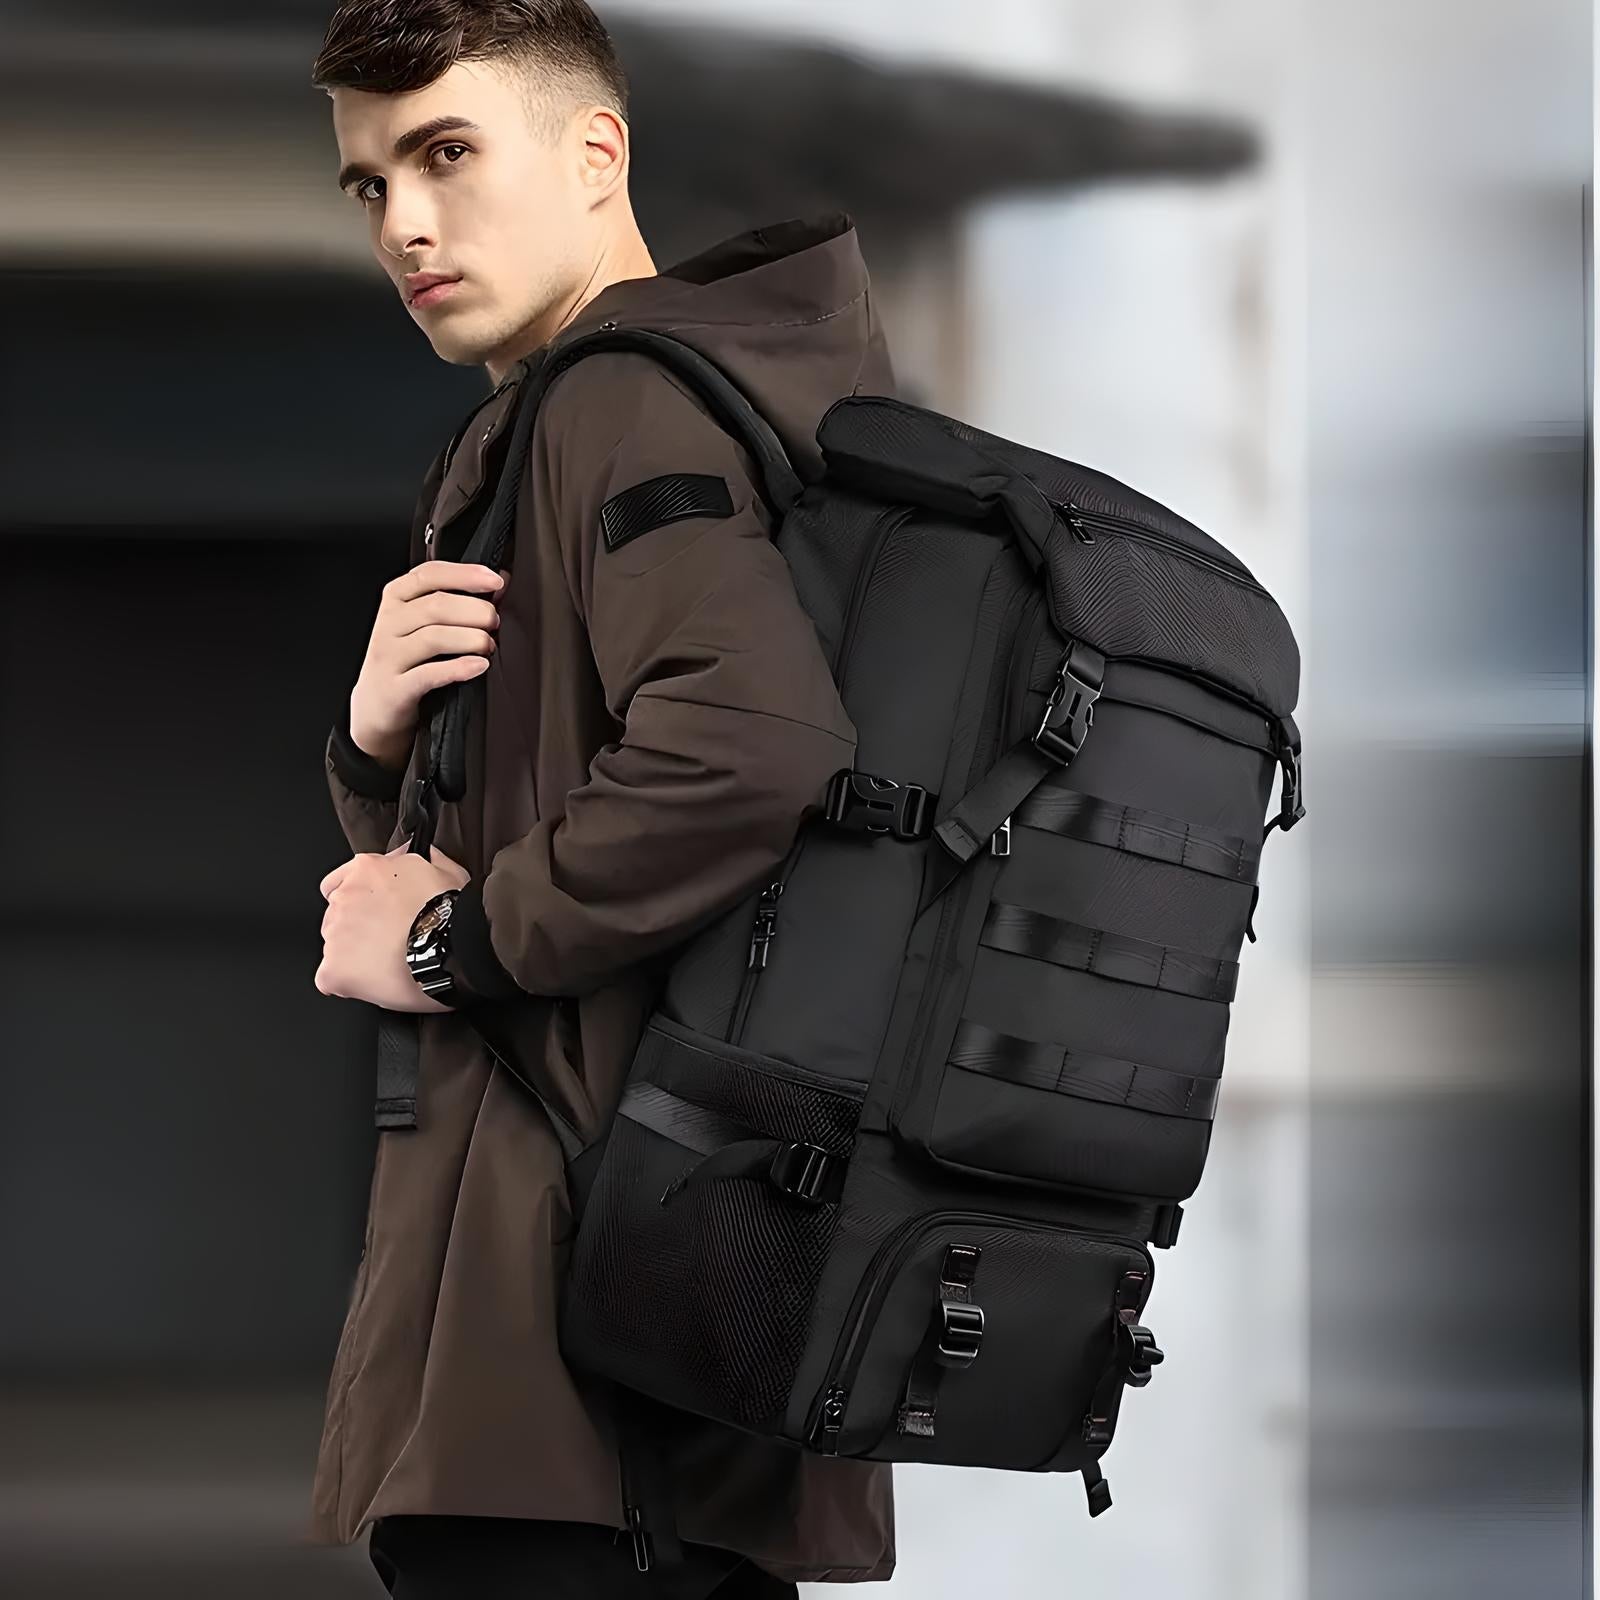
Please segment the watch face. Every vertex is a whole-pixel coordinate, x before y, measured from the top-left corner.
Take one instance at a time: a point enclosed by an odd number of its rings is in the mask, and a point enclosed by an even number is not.
[[[412,943],[414,947],[423,945],[431,941],[435,934],[448,923],[454,903],[453,897],[446,897],[424,907],[413,926]]]

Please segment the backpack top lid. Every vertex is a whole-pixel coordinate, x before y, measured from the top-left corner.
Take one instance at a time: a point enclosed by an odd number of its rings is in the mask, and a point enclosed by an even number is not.
[[[851,396],[829,408],[817,433],[830,483],[976,522],[1001,517],[1024,557],[1044,582],[1052,621],[1062,637],[1083,641],[1112,658],[1142,661],[1197,676],[1264,709],[1274,720],[1292,714],[1298,696],[1300,659],[1294,634],[1277,603],[1230,551],[1166,507],[1104,473],[988,434],[938,413],[887,397]]]

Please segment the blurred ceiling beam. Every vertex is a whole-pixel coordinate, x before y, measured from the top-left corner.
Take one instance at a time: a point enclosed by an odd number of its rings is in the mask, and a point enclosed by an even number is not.
[[[624,16],[610,24],[633,84],[634,206],[657,259],[665,265],[723,236],[766,221],[842,207],[859,221],[864,237],[883,243],[939,233],[952,216],[987,198],[1134,181],[1212,181],[1250,168],[1260,157],[1259,139],[1245,123],[1215,115],[1141,107],[1094,92],[867,59],[817,42]],[[24,6],[40,19],[11,24],[0,60],[0,117],[20,130],[30,153],[1,179],[0,265],[40,261],[292,264],[337,271],[373,271],[357,209],[333,188],[334,148],[323,96],[308,83],[324,6],[229,7],[227,24],[202,25],[217,12],[168,2],[142,6],[146,25],[129,27],[122,7]]]

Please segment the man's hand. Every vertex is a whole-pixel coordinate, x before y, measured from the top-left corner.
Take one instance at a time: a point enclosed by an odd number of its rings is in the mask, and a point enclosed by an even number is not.
[[[447,889],[464,887],[471,874],[435,847],[426,861],[403,844],[385,854],[363,852],[327,874],[318,887],[328,903],[321,925],[324,952],[314,980],[319,993],[362,1000],[392,1011],[419,1013],[454,1010],[427,995],[412,976],[403,956],[405,944],[413,919],[430,897]]]
[[[500,616],[493,601],[479,594],[498,594],[504,586],[504,575],[484,565],[428,559],[384,585],[367,652],[350,700],[350,733],[355,744],[373,758],[393,767],[403,767],[415,734],[420,700],[431,689],[470,678],[486,670]]]

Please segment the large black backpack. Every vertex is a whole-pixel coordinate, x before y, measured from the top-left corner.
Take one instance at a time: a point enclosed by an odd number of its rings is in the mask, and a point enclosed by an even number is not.
[[[769,427],[704,356],[662,335],[610,328],[553,351],[521,400],[496,504],[460,558],[505,564],[516,481],[540,396],[559,371],[597,349],[642,350],[673,369],[753,455],[782,549],[859,735],[856,769],[838,774],[769,883],[697,933],[673,959],[606,1140],[583,1154],[562,1122],[582,1211],[562,1305],[561,1343],[569,1364],[662,1403],[831,1456],[1083,1473],[1093,1515],[1111,1502],[1097,1464],[1112,1439],[1124,1387],[1145,1385],[1163,1355],[1143,1321],[1155,1270],[1149,1246],[1171,1246],[1207,1156],[1235,984],[1266,835],[1302,816],[1296,641],[1279,607],[1236,558],[1192,524],[1114,479],[889,397],[842,398],[821,421],[822,479],[802,485]],[[427,786],[459,773],[464,697],[434,707]],[[1275,776],[1282,773],[1280,810],[1265,821]]]

